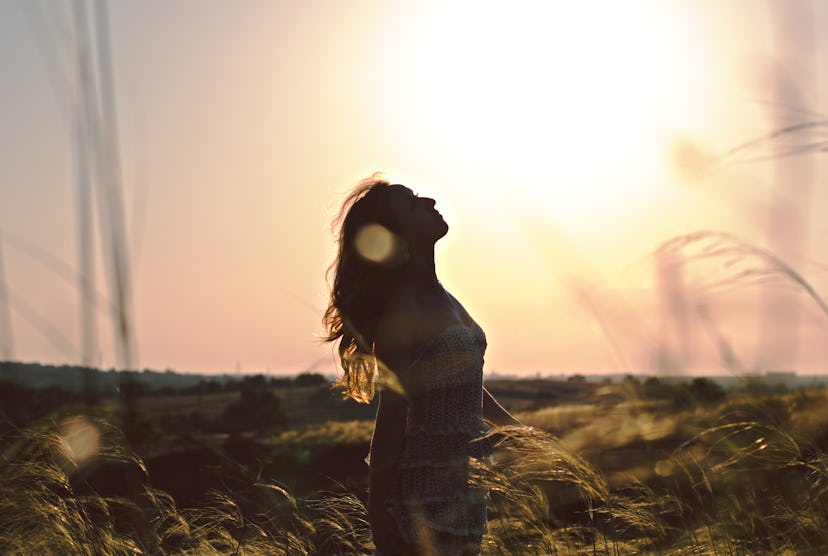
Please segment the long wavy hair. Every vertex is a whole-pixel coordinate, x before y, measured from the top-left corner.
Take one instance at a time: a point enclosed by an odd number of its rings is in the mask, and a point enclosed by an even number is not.
[[[405,255],[405,240],[398,235],[398,224],[387,209],[387,202],[394,189],[402,186],[392,185],[378,173],[358,183],[346,198],[333,224],[334,231],[338,227],[338,253],[328,272],[330,298],[323,319],[327,334],[323,339],[328,342],[339,340],[338,351],[343,374],[333,385],[343,390],[343,397],[369,404],[375,393],[374,379],[378,368],[374,345],[377,322],[384,308],[390,287],[401,273]],[[365,256],[364,250],[359,249],[359,233],[378,225],[394,250],[380,261]]]

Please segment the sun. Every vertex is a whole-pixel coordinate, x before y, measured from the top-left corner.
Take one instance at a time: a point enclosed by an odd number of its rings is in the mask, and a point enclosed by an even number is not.
[[[411,47],[393,81],[407,84],[390,102],[400,129],[416,130],[449,159],[480,168],[482,173],[515,181],[509,187],[517,187],[568,228],[584,233],[588,215],[598,209],[606,217],[648,209],[654,201],[661,198],[667,137],[677,128],[704,116],[706,95],[693,70],[706,62],[705,53],[691,38],[692,14],[669,9],[667,3],[634,1],[622,2],[539,2],[525,3],[447,2],[424,9],[408,21],[407,40],[398,38],[396,44]]]

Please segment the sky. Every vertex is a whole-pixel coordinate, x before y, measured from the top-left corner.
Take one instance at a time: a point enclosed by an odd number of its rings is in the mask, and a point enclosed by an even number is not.
[[[485,329],[488,337],[485,372],[522,375],[618,372],[651,373],[826,372],[828,315],[810,293],[827,292],[825,155],[813,152],[782,158],[784,149],[824,141],[824,126],[740,147],[784,126],[824,121],[828,6],[815,0],[655,0],[559,2],[380,1],[372,0],[303,2],[182,0],[112,2],[108,11],[125,229],[134,351],[131,367],[206,373],[337,373],[332,346],[319,341],[327,295],[326,271],[336,252],[330,224],[350,187],[375,171],[435,199],[451,230],[437,246],[438,277]],[[81,361],[76,139],[72,128],[77,108],[76,36],[69,1],[0,0],[0,122],[0,288],[0,348],[13,360],[76,364]],[[96,366],[119,366],[112,319],[104,301],[98,303]],[[99,299],[115,299],[106,279],[107,238],[101,236],[101,199],[96,199],[94,280]],[[715,232],[676,243],[669,240],[701,231]]]

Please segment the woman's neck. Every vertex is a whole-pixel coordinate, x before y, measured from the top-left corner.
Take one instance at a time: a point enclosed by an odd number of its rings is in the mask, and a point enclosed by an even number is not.
[[[409,260],[405,270],[405,280],[411,284],[420,287],[430,287],[439,286],[439,282],[436,275],[436,271],[434,255],[434,244],[428,245],[421,245],[411,248]]]

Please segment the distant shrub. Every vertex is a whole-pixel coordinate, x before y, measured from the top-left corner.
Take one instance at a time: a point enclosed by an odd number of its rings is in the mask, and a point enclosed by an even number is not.
[[[277,377],[271,377],[269,381],[270,385],[276,387],[283,387],[290,386],[293,382],[293,378],[288,376],[281,376]]]
[[[287,419],[281,405],[280,399],[268,388],[263,385],[258,385],[258,381],[252,381],[243,386],[240,392],[240,398],[226,406],[222,414],[220,428],[228,432],[254,431],[260,434],[266,431],[284,428],[287,424]]]
[[[654,400],[664,400],[673,398],[675,386],[663,382],[656,377],[648,377],[644,382],[642,386],[642,397]]]
[[[697,406],[707,406],[719,404],[726,398],[727,394],[723,388],[709,379],[702,377],[694,378],[690,384],[684,384],[678,385],[674,388],[672,400],[675,407],[679,409],[684,409]]]
[[[704,377],[696,377],[691,383],[689,389],[696,401],[701,404],[715,404],[719,403],[725,399],[727,395],[724,389],[712,380]]]
[[[198,383],[195,388],[195,391],[205,394],[210,394],[222,392],[225,388],[224,385],[213,379],[209,379],[207,380],[203,380]]]
[[[294,384],[297,386],[318,386],[323,385],[328,383],[328,379],[326,379],[323,375],[316,373],[309,373],[305,372],[298,375],[294,380]]]

